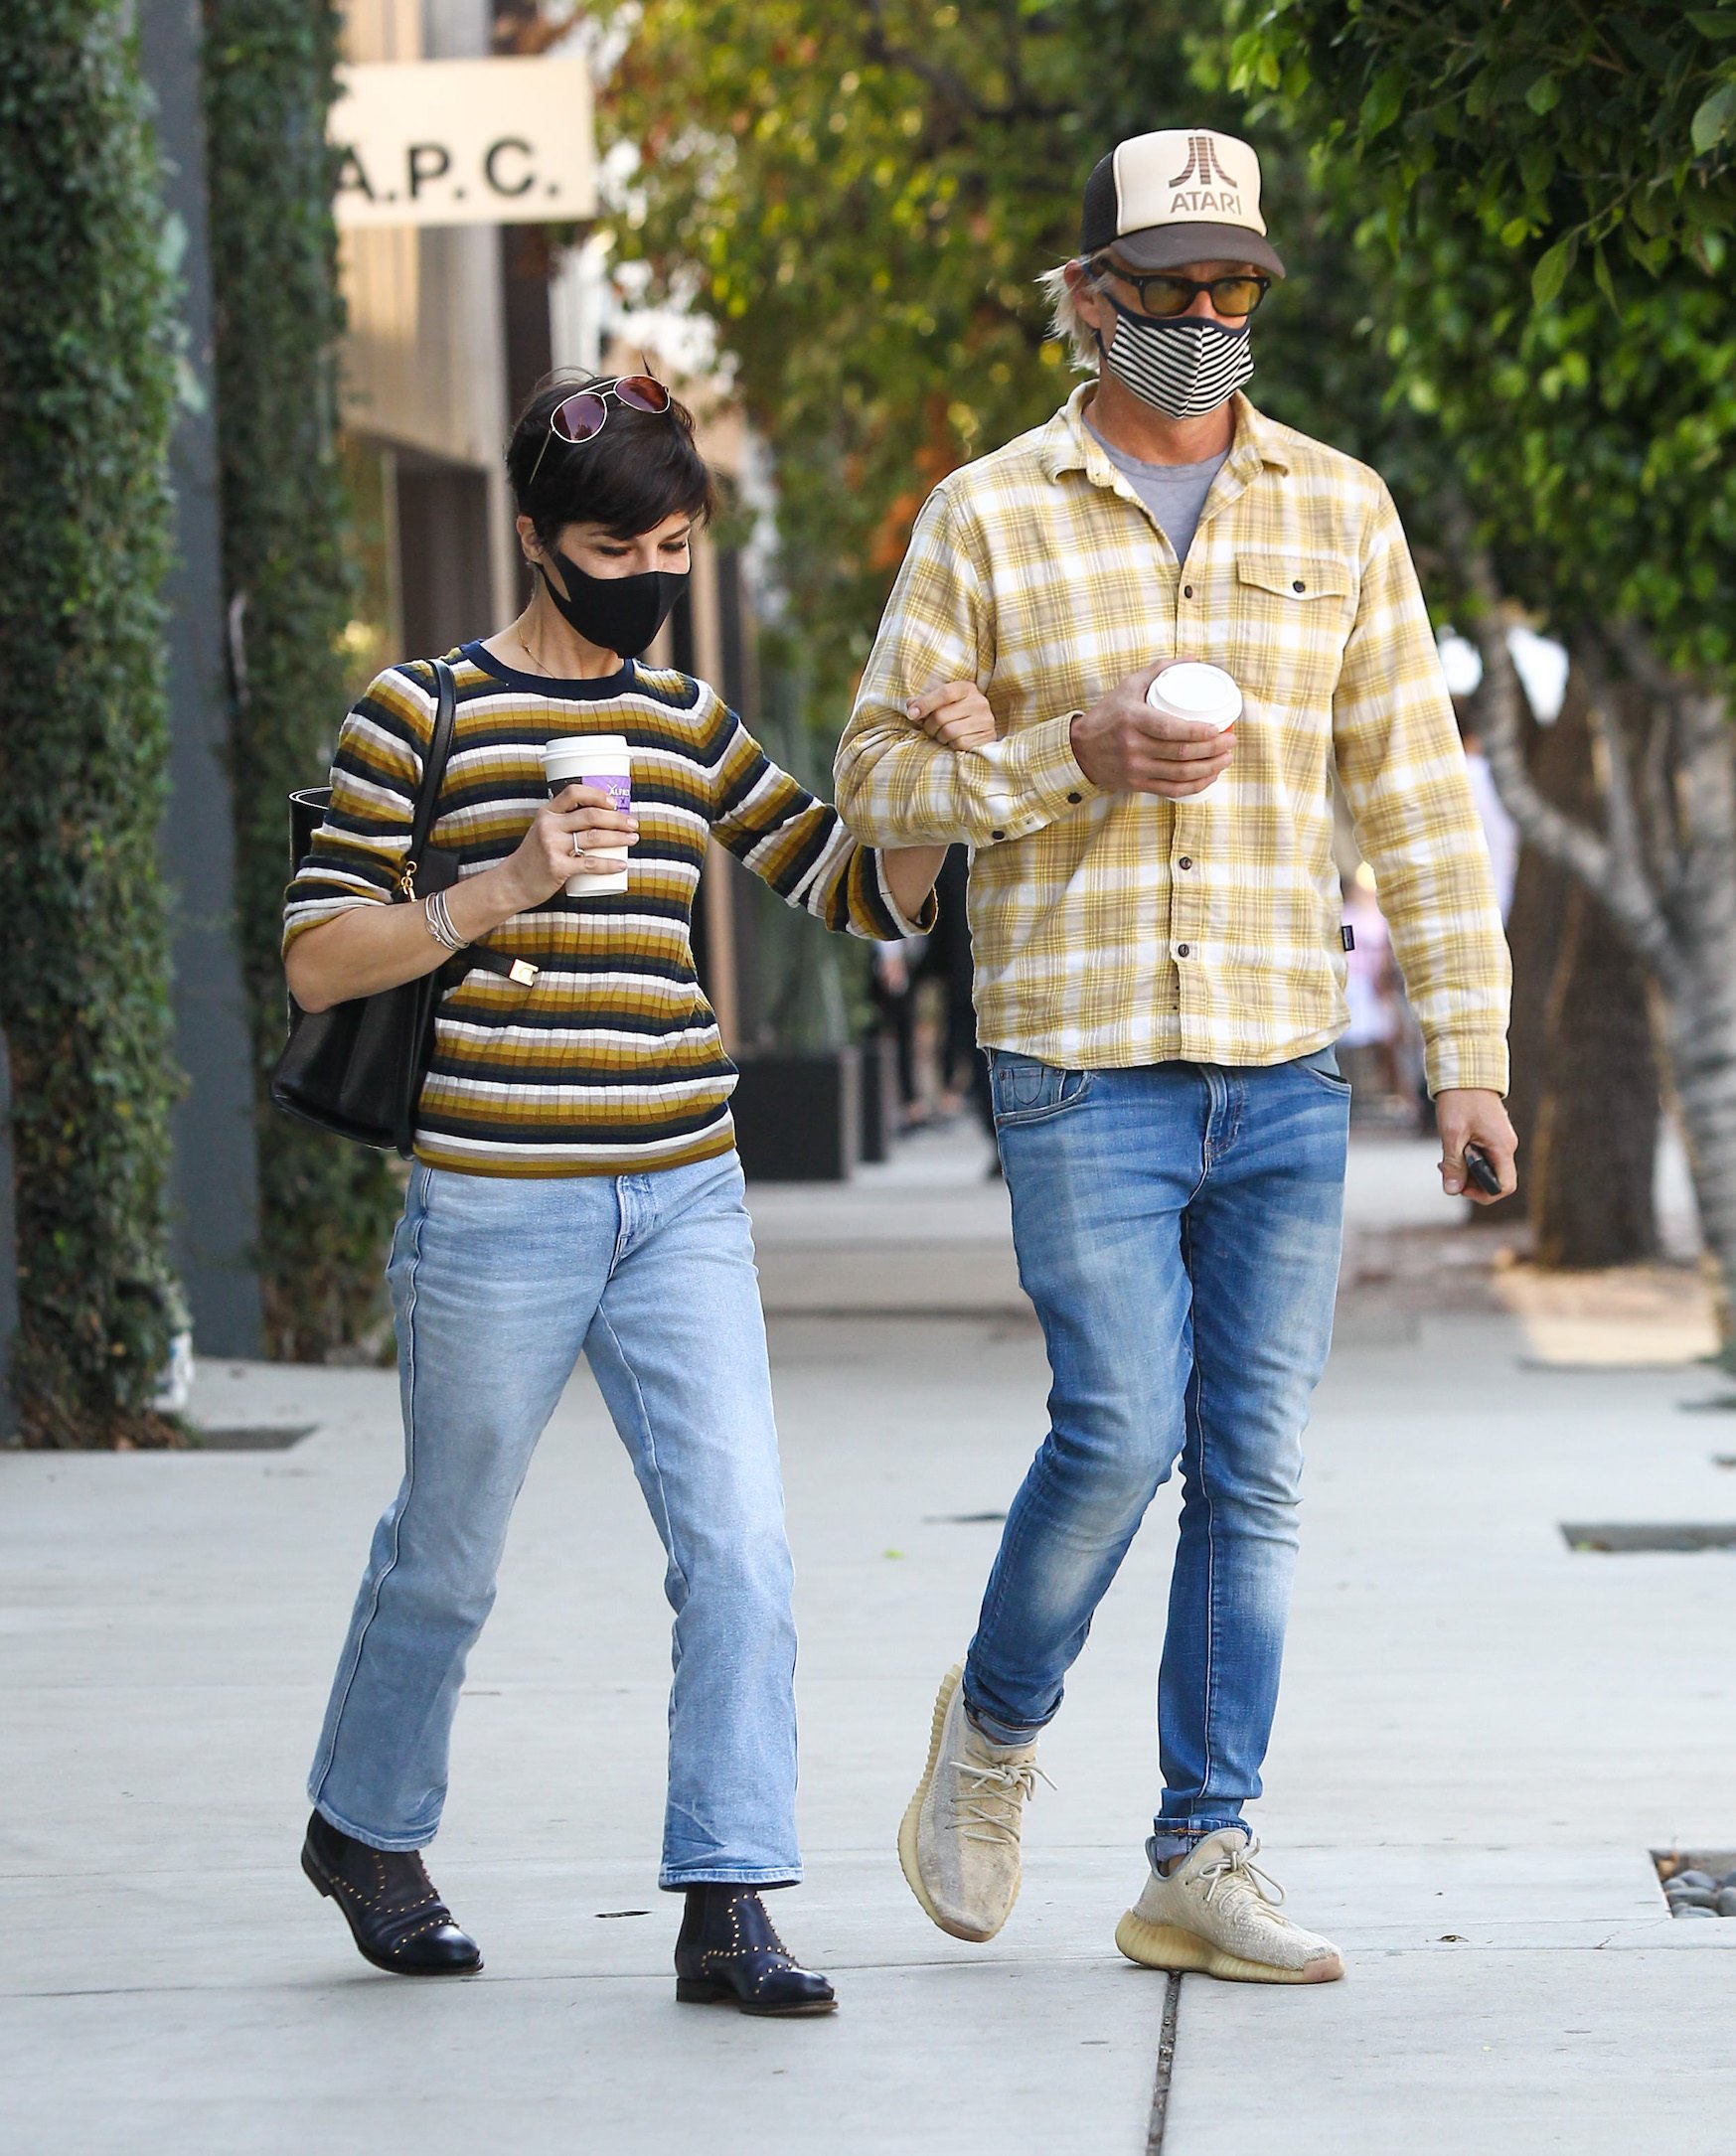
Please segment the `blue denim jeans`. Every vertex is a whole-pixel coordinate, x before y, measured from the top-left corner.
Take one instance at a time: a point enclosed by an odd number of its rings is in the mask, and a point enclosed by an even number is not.
[[[1243,1804],[1257,1795],[1276,1703],[1295,1553],[1302,1430],[1329,1350],[1339,1265],[1349,1093],[1330,1052],[1268,1068],[1226,1068],[1178,1062],[1133,1069],[1064,1071],[998,1049],[990,1057],[998,1137],[1010,1192],[1021,1276],[1043,1327],[1051,1370],[1050,1428],[1012,1506],[965,1669],[966,1706],[992,1740],[1016,1742],[1045,1725],[1059,1708],[1064,1679],[1156,1490],[1181,1460],[1184,1492],[1159,1689],[1160,1762],[1165,1785],[1151,1849],[1154,1862],[1240,1820]]]
[[[308,1792],[337,1828],[381,1849],[411,1850],[433,1839],[446,1793],[450,1729],[469,1651],[490,1612],[510,1515],[537,1444],[582,1352],[592,1368],[668,1555],[665,1590],[675,1614],[668,1785],[660,1883],[671,1890],[710,1880],[779,1885],[801,1878],[793,1815],[796,1780],[792,1584],[763,1323],[740,1166],[734,1156],[619,1178],[510,1179],[414,1167],[388,1271],[396,1314],[405,1452],[403,1483],[379,1525],[338,1667]]]

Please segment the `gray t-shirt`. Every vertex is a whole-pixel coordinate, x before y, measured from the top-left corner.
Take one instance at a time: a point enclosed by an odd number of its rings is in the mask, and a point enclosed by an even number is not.
[[[1227,458],[1228,450],[1200,462],[1177,465],[1150,463],[1135,457],[1105,441],[1087,415],[1085,425],[1116,469],[1126,478],[1172,541],[1179,562],[1184,561],[1205,500],[1215,476]]]

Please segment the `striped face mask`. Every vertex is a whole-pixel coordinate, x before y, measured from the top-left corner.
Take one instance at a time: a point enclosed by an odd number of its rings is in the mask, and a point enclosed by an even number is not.
[[[1097,339],[1109,370],[1139,398],[1176,419],[1200,416],[1218,407],[1250,379],[1255,367],[1247,328],[1232,330],[1196,317],[1158,319],[1130,314],[1112,299],[1118,319],[1107,349]]]

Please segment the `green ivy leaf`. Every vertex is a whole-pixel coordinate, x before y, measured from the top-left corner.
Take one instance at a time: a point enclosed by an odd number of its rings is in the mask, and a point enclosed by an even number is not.
[[[1377,77],[1362,101],[1359,113],[1359,123],[1364,140],[1371,140],[1392,124],[1401,109],[1409,84],[1404,72],[1390,68]]]
[[[1534,143],[1526,146],[1519,158],[1520,177],[1528,194],[1540,197],[1554,175],[1556,160],[1552,149],[1547,143]]]
[[[1532,273],[1531,286],[1533,302],[1539,306],[1547,306],[1558,296],[1572,267],[1578,244],[1577,235],[1571,235],[1550,247],[1539,259]]]
[[[1720,142],[1736,122],[1736,81],[1728,81],[1705,99],[1696,109],[1691,124],[1690,135],[1695,155],[1704,155]]]
[[[1541,74],[1533,80],[1525,94],[1525,102],[1533,112],[1540,116],[1548,113],[1559,103],[1563,88],[1560,77],[1552,74]]]

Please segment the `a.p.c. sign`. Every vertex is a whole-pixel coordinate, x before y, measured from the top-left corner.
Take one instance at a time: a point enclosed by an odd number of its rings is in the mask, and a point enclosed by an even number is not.
[[[332,109],[329,135],[342,156],[334,210],[340,227],[565,222],[591,217],[596,207],[590,70],[582,58],[547,57],[359,64],[339,70],[341,92]]]

